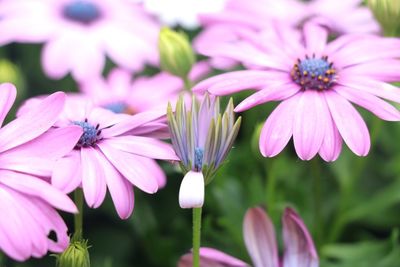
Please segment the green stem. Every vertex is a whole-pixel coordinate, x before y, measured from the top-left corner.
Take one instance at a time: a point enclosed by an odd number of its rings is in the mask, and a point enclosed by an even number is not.
[[[201,228],[201,222],[202,208],[193,208],[193,267],[200,267],[200,258]]]
[[[313,191],[314,221],[315,241],[317,248],[320,246],[321,242],[321,238],[323,235],[323,226],[321,210],[322,195],[321,190],[321,172],[319,162],[317,158],[316,158],[312,160],[311,165],[311,171],[313,179]]]
[[[184,89],[190,92],[191,92],[192,84],[192,83],[189,78],[190,77],[185,76],[187,77],[183,78],[182,79],[184,83]]]
[[[78,213],[74,215],[74,224],[75,230],[74,237],[75,235],[77,239],[82,239],[83,231],[83,194],[82,189],[78,188],[74,191],[74,197],[75,203],[78,209]]]
[[[266,188],[265,189],[266,199],[266,203],[265,203],[268,210],[269,216],[274,219],[275,209],[275,198],[276,192],[277,176],[275,175],[274,168],[274,160],[276,159],[270,159],[269,162],[270,164],[267,165],[267,168],[266,172],[267,176],[267,180],[265,184]]]

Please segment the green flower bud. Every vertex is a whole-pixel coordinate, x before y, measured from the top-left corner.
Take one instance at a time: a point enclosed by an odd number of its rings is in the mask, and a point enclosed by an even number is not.
[[[80,238],[76,238],[75,235],[70,242],[70,243],[69,247],[62,253],[63,254],[57,255],[57,262],[56,266],[59,267],[90,267],[90,258],[88,249],[87,240],[84,240]]]
[[[161,69],[181,78],[188,81],[188,75],[192,67],[196,60],[195,55],[192,48],[187,36],[183,33],[179,33],[168,28],[163,28],[160,33],[159,38],[159,45],[160,61]]]
[[[397,36],[400,32],[400,0],[368,0],[368,4],[374,15],[379,22],[386,36]]]

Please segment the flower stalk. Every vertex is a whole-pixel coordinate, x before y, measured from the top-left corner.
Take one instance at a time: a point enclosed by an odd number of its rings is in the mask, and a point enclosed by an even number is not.
[[[201,225],[202,209],[201,207],[199,208],[193,208],[193,267],[200,267],[200,254],[201,234]]]

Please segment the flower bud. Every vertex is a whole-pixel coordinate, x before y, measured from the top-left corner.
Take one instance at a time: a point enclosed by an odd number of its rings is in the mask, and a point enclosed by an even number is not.
[[[381,25],[384,33],[388,36],[397,36],[400,32],[400,0],[368,0],[368,4],[374,15]]]
[[[168,28],[163,28],[160,33],[159,38],[159,45],[160,61],[161,69],[181,78],[186,79],[192,67],[195,62],[195,55],[189,41],[187,37],[184,33],[179,33],[172,30]]]
[[[88,249],[87,240],[83,240],[82,238],[77,238],[73,237],[70,243],[68,248],[61,254],[57,256],[57,262],[56,266],[59,267],[90,267],[90,259]]]
[[[0,83],[2,83],[6,82],[14,84],[19,89],[23,87],[23,81],[21,72],[17,66],[11,62],[5,59],[1,59],[0,62]],[[17,95],[21,94],[20,90]]]

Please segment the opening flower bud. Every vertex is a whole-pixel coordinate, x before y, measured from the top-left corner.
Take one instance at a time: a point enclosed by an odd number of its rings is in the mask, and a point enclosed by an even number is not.
[[[205,186],[204,179],[202,172],[189,171],[184,177],[181,184],[179,192],[179,203],[181,208],[198,208],[203,206],[204,200],[204,190]]]
[[[57,256],[57,262],[56,266],[59,267],[90,267],[90,258],[88,249],[87,240],[84,240],[80,238],[73,237],[70,243],[68,248],[61,254]]]
[[[400,0],[368,0],[368,5],[374,14],[374,15],[381,25],[383,31],[386,36],[397,36],[400,32]]]

